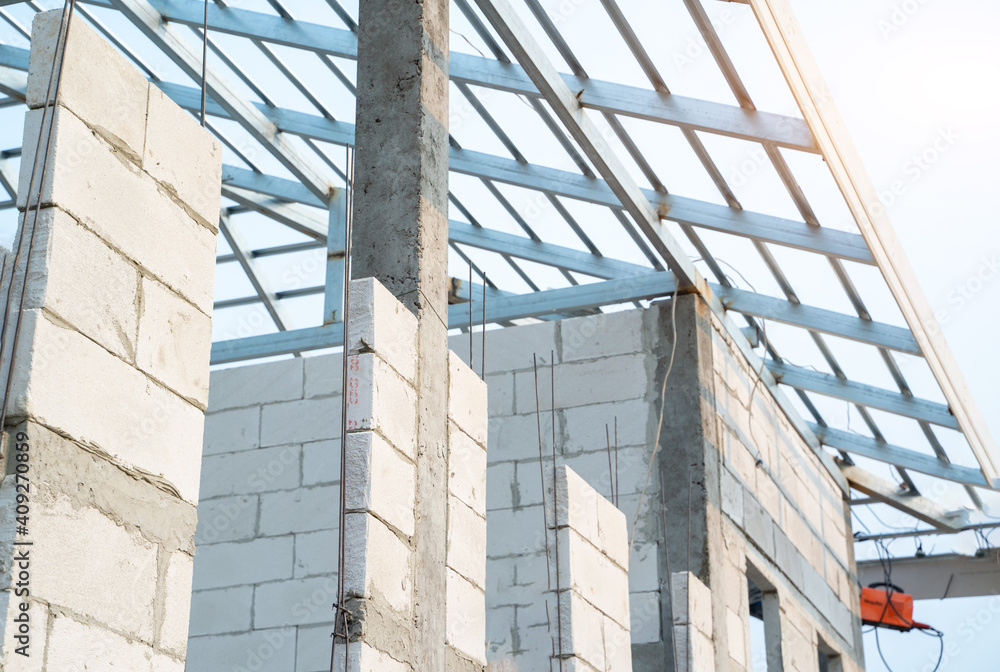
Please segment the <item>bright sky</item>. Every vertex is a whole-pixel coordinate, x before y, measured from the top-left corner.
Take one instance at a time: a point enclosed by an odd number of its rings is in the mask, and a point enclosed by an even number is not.
[[[994,31],[1000,20],[1000,4],[983,0],[842,0],[836,3],[792,0],[796,13],[873,182],[880,191],[890,190],[894,181],[901,181],[904,188],[887,211],[934,311],[943,311],[942,328],[994,437],[1000,437],[1000,352],[995,346],[1000,323],[1000,231],[991,195],[1000,179],[1000,133],[996,124],[1000,107],[1000,45]],[[914,617],[945,631],[945,653],[939,670],[993,669],[996,665],[996,642],[1000,634],[1000,598],[917,602]],[[938,656],[938,642],[919,634],[881,633],[882,650],[893,672],[931,672]],[[937,161],[921,169],[911,161],[943,136],[952,141]],[[865,636],[868,672],[884,672],[872,633]],[[892,546],[895,552],[910,553],[910,542],[903,540]]]

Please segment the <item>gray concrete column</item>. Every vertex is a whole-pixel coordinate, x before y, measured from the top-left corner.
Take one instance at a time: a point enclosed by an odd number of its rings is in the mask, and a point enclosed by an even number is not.
[[[445,671],[447,590],[448,444],[447,256],[448,108],[448,0],[360,0],[359,14],[354,216],[352,277],[374,277],[418,316],[416,507],[414,589],[415,605],[414,668],[426,672]]]

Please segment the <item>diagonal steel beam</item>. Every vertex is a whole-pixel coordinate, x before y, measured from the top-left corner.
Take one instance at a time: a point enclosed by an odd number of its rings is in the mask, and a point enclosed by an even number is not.
[[[683,248],[661,222],[659,215],[621,163],[599,130],[585,113],[575,94],[556,70],[507,0],[477,0],[477,4],[574,139],[649,240],[654,249],[674,272],[680,287],[704,291],[704,281]]]
[[[228,216],[220,217],[220,231],[231,248],[234,255],[250,281],[258,297],[279,330],[284,332],[290,324],[289,316],[284,308],[278,301],[276,293],[257,267],[257,262],[249,252],[250,248],[240,233],[231,228]]]
[[[857,466],[838,461],[838,466],[852,488],[868,495],[879,502],[889,505],[942,531],[956,532],[968,522],[967,514],[947,512],[942,506],[933,501],[919,495],[902,492],[892,483],[878,477]]]
[[[233,119],[237,121],[280,162],[322,201],[327,202],[332,188],[325,172],[318,161],[302,152],[290,142],[271,120],[241,94],[213,68],[208,67],[206,84],[209,94],[227,113]],[[169,24],[161,13],[146,0],[111,0],[111,4],[137,27],[194,81],[200,81],[201,63],[201,54],[192,49],[190,42],[182,38],[177,27]]]

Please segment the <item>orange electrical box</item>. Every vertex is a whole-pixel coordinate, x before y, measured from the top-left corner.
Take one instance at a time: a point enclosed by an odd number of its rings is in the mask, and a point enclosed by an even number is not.
[[[890,592],[881,588],[869,587],[862,587],[861,592],[861,616],[864,624],[894,629],[902,631],[908,631],[914,628],[926,628],[925,624],[913,622],[913,600],[912,596],[897,590]]]

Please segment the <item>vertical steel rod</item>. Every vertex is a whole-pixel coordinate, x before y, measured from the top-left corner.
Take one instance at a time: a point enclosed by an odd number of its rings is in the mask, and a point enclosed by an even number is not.
[[[470,262],[469,269],[469,337],[470,349],[469,353],[470,357],[469,362],[469,366],[474,372],[474,355],[473,351],[474,337],[474,332],[473,328],[474,324],[473,305],[473,288],[472,284],[473,274],[473,269]]]
[[[551,397],[552,431],[552,454],[553,458],[552,471],[553,497],[553,521],[556,573],[556,597],[559,664],[561,670],[563,655],[562,628],[560,591],[561,587],[559,540],[558,539],[558,514],[557,475],[556,432],[555,400],[554,353],[553,349],[550,354],[550,361],[551,381],[550,385]]]
[[[483,276],[482,309],[482,339],[481,358],[482,378],[485,382],[485,363],[486,341],[486,297],[487,275],[484,271]],[[471,286],[470,288],[470,298],[471,296]],[[471,305],[470,307],[470,315],[471,313]]]
[[[208,33],[208,20],[209,0],[205,0],[204,7],[203,41],[201,95],[201,105],[200,110],[202,127],[206,127],[206,100],[207,78],[207,55]]]

